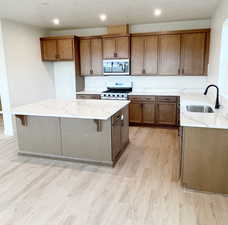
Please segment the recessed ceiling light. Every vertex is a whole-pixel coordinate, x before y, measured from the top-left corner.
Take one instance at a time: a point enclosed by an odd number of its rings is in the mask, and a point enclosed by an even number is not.
[[[162,10],[160,9],[155,9],[154,12],[155,17],[156,16],[160,16],[162,14]]]
[[[107,19],[107,15],[105,14],[100,14],[100,16],[99,16],[101,21],[105,21]]]
[[[59,25],[60,24],[60,20],[58,18],[54,18],[52,21],[54,25]]]

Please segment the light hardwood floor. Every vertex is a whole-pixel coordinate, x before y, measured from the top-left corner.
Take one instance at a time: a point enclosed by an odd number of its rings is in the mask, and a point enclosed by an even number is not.
[[[197,193],[184,190],[177,179],[179,164],[179,151],[177,131],[163,129],[131,127],[130,132],[130,144],[114,169],[112,168],[38,158],[18,156],[15,138],[0,137],[0,144],[0,225],[228,225],[228,198],[220,195]]]

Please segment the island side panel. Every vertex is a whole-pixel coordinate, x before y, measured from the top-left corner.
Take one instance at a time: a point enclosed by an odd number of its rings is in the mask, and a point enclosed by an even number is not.
[[[27,124],[24,126],[19,118],[16,118],[16,122],[17,134],[18,140],[19,152],[24,153],[38,154],[47,155],[61,155],[61,143],[60,126],[60,122],[59,118],[47,117],[31,116],[27,116]]]
[[[112,164],[111,133],[111,119],[101,121],[102,130],[99,133],[97,130],[97,125],[93,119],[74,119],[62,118],[61,120],[62,144],[62,148],[63,156],[77,159],[85,161],[91,161]]]
[[[200,128],[188,127],[184,127],[183,143],[182,178],[182,183],[185,187],[202,191],[206,191],[218,193],[228,194],[228,185],[227,181],[228,167],[228,145],[227,141],[228,135],[228,131],[224,129]]]

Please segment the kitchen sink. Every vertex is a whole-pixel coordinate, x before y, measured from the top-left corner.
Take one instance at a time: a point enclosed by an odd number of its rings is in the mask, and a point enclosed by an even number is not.
[[[213,109],[209,106],[201,105],[188,105],[187,107],[186,105],[187,111],[191,112],[204,113],[214,113]]]

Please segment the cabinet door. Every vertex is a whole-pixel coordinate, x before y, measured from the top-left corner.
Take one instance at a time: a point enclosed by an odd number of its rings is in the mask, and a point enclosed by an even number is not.
[[[112,160],[114,161],[120,152],[121,150],[121,120],[120,118],[113,121],[112,126]]]
[[[158,59],[158,36],[147,36],[149,37],[145,37],[144,42],[144,66],[145,74],[148,75],[152,75],[157,74],[158,66],[157,67]]]
[[[102,59],[102,40],[100,39],[91,39],[91,69],[92,75],[99,75],[103,74]]]
[[[42,59],[45,61],[55,61],[57,57],[57,41],[55,40],[49,39],[51,40],[41,40],[42,55]]]
[[[206,33],[195,33],[193,34],[183,34],[181,38],[181,44],[182,48],[181,53],[181,65],[182,69],[181,71],[182,75],[203,75],[204,73],[204,64],[206,45]]]
[[[157,105],[156,116],[156,120],[157,124],[166,125],[176,125],[177,123],[177,107],[176,103],[164,102],[158,102]]]
[[[122,150],[125,149],[125,148],[129,142],[129,119],[128,106],[127,106],[122,110],[121,127],[121,148]]]
[[[19,147],[19,151],[23,152],[46,155],[61,155],[61,138],[60,123],[60,119],[58,118],[50,117],[28,116],[27,117],[27,126],[23,126],[21,123],[20,119],[16,119],[18,141]]]
[[[143,74],[144,64],[144,38],[142,37],[132,37],[131,42],[131,74],[134,75],[138,75]]]
[[[158,71],[159,75],[179,75],[180,73],[180,52],[181,50],[180,45],[181,41],[181,36],[179,35],[161,35],[159,38],[159,61],[158,65],[159,65]]]
[[[125,59],[125,58],[129,58],[129,37],[118,37],[120,38],[116,38],[116,55],[114,55],[118,58]]]
[[[103,58],[108,59],[110,59],[115,58],[116,44],[115,38],[104,38],[103,41]]]
[[[142,103],[138,102],[132,102],[131,104],[130,102],[129,109],[129,121],[133,123],[142,123]]]
[[[147,102],[143,103],[143,123],[150,124],[154,124],[155,122],[155,103],[153,102]]]
[[[89,75],[91,71],[91,62],[90,45],[90,40],[80,40],[80,51],[81,71],[81,75]]]
[[[74,60],[74,40],[72,39],[59,39],[61,40],[57,40],[58,54],[58,59],[61,60]]]

